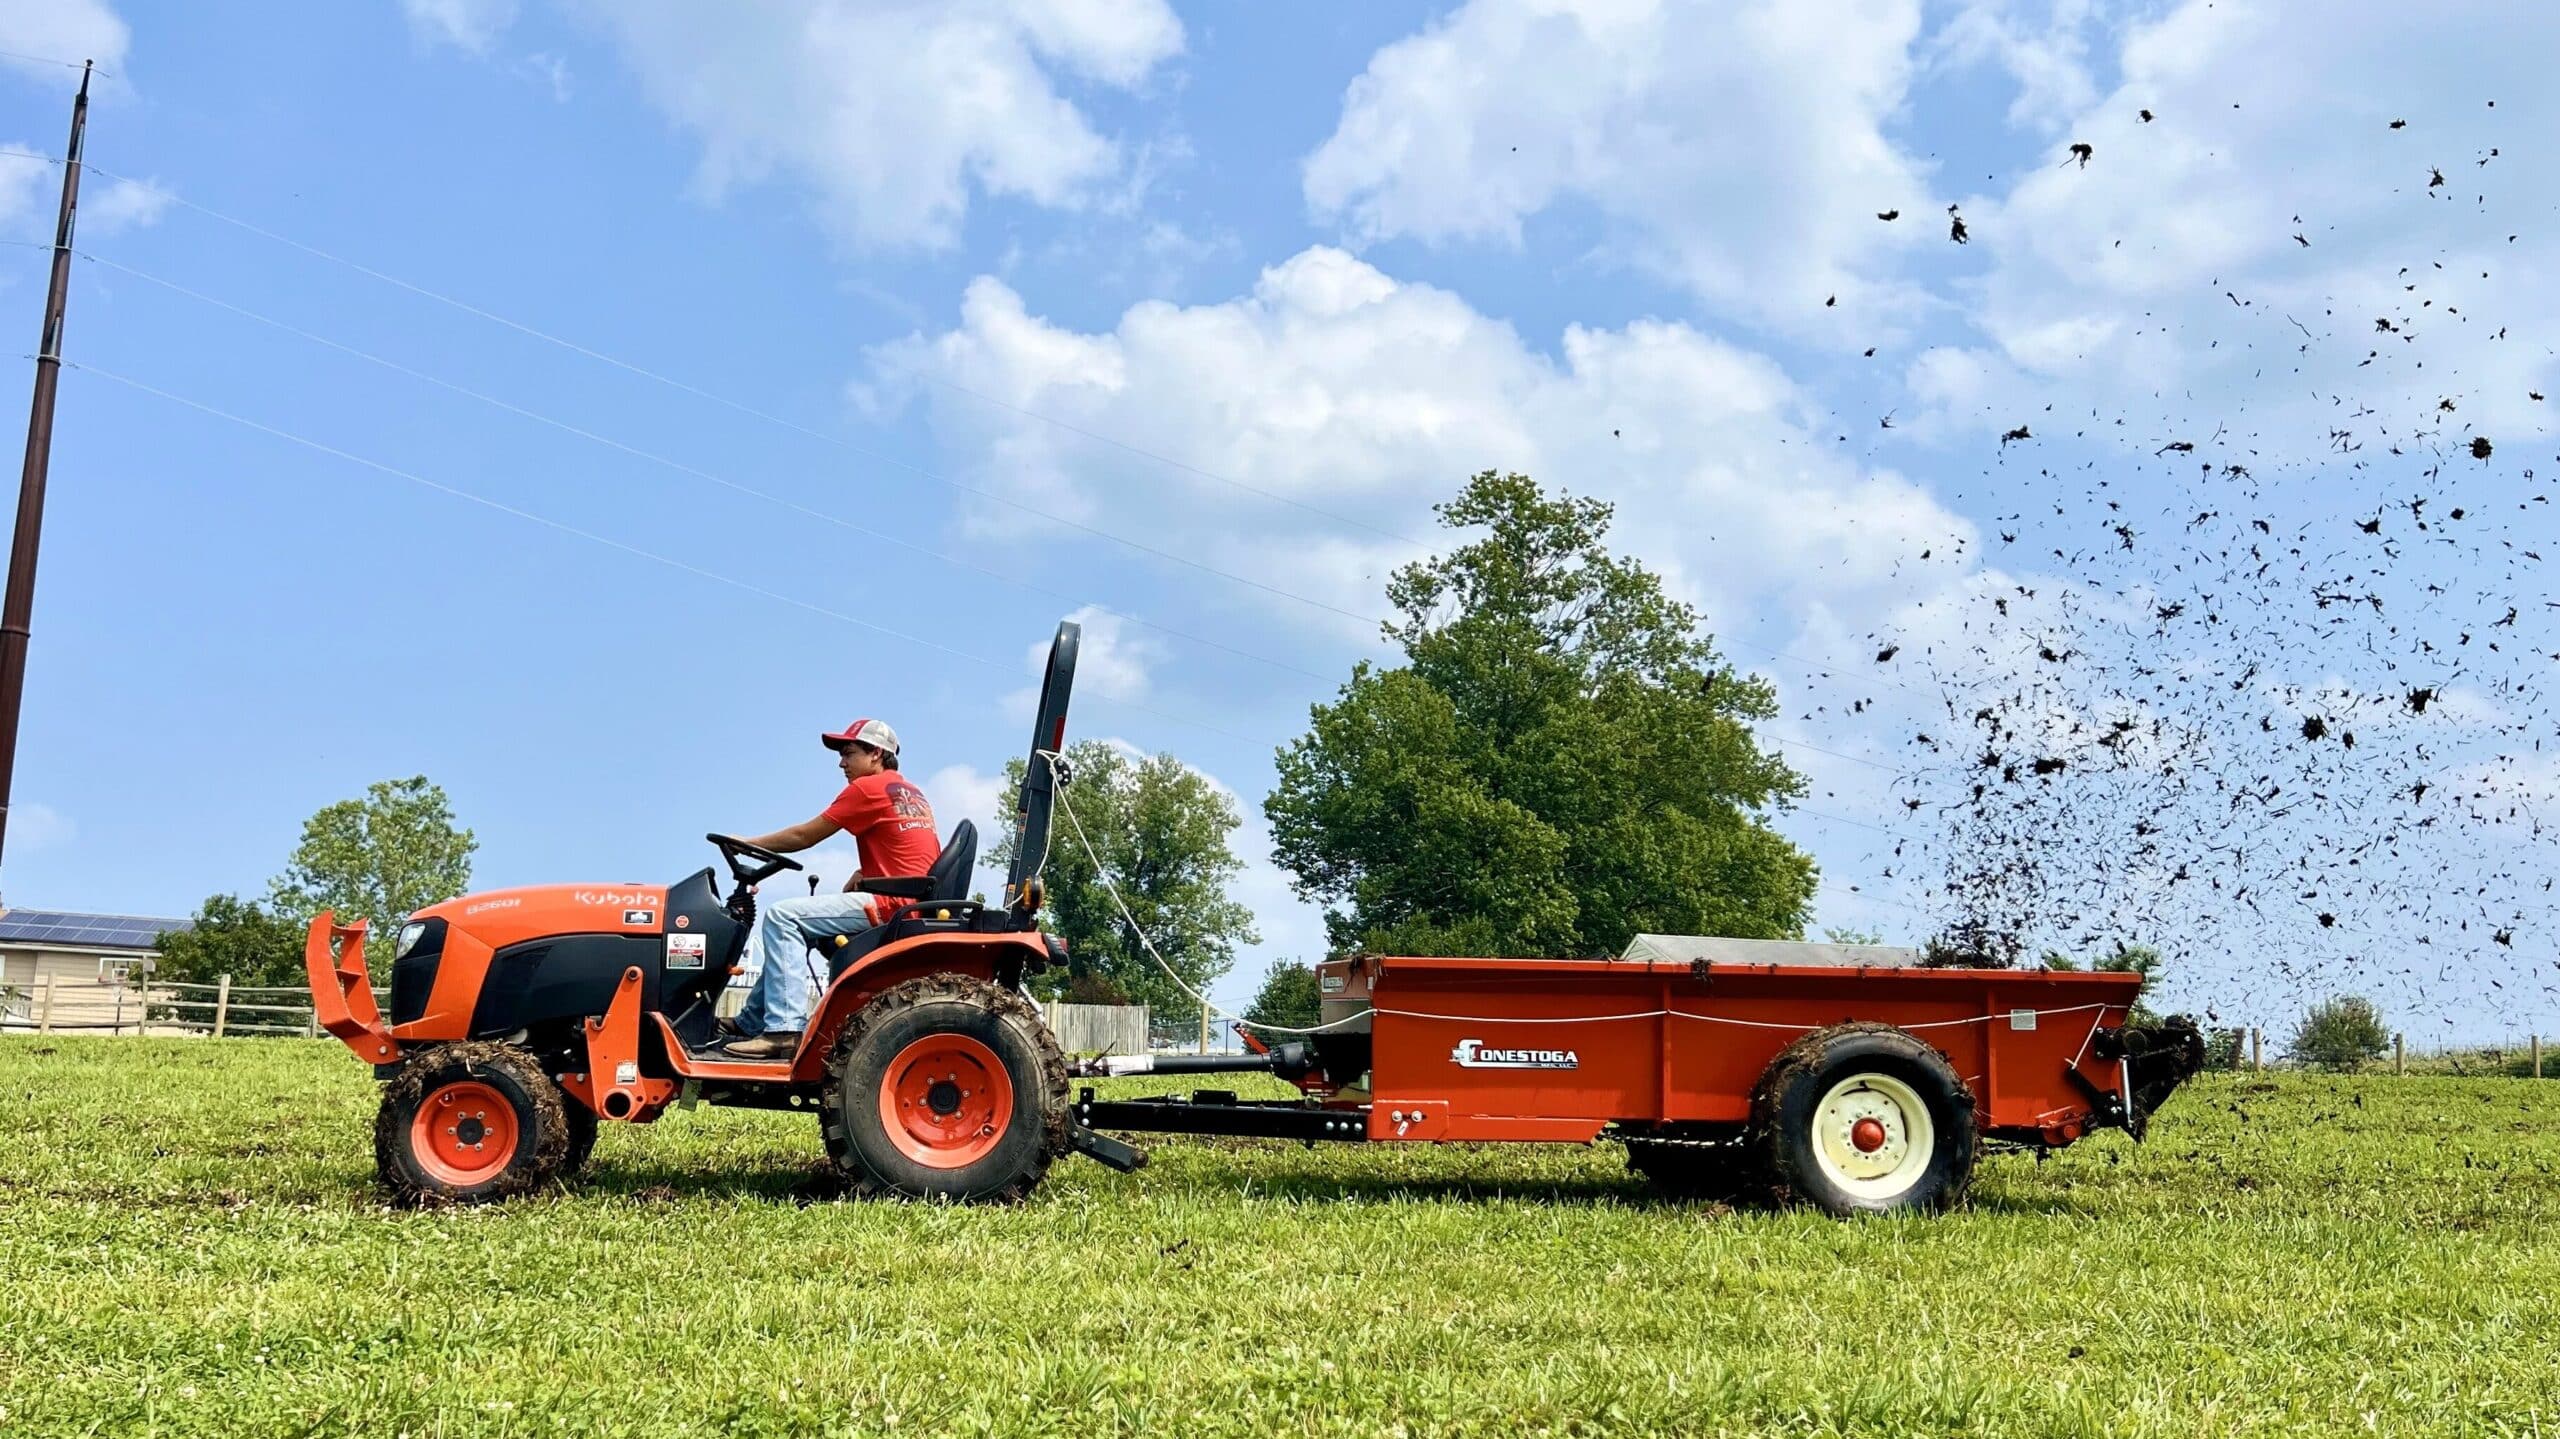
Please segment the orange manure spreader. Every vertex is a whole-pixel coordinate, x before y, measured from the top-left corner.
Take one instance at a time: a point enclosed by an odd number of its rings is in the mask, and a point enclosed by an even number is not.
[[[976,831],[960,822],[927,877],[864,882],[900,903],[884,924],[811,953],[826,969],[823,995],[795,1055],[756,1063],[705,1052],[755,916],[756,886],[796,863],[725,836],[712,836],[730,876],[725,896],[709,866],[674,884],[545,885],[467,895],[416,912],[394,938],[387,1020],[372,992],[364,925],[313,919],[305,955],[320,1022],[385,1081],[374,1141],[381,1181],[403,1201],[484,1202],[522,1194],[577,1175],[603,1121],[647,1124],[690,1102],[810,1111],[828,1155],[855,1194],[966,1202],[1021,1200],[1070,1151],[1133,1170],[1145,1157],[1113,1133],[1205,1134],[1337,1143],[1622,1142],[1636,1171],[1672,1193],[1804,1203],[1837,1214],[1939,1209],[1958,1203],[1987,1144],[2047,1150],[2109,1126],[2140,1136],[2150,1113],[2203,1063],[2203,1039],[2189,1022],[2128,1028],[2139,976],[1917,967],[1903,950],[1645,935],[1621,958],[1592,960],[1347,957],[1319,965],[1323,1024],[1242,1055],[1112,1057],[1071,1066],[1024,989],[1027,978],[1065,961],[1064,943],[1041,931],[1041,871],[1070,776],[1060,757],[1079,641],[1071,622],[1053,641],[1022,790],[1013,863],[998,904],[971,901]],[[1080,1075],[1253,1072],[1272,1073],[1301,1091],[1291,1100],[1245,1100],[1223,1090],[1152,1099],[1098,1099]]]

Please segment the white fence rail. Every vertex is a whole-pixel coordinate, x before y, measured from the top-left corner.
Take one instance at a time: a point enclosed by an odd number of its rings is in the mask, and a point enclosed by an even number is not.
[[[240,986],[226,976],[210,984],[158,980],[120,983],[103,1005],[86,985],[65,984],[56,975],[43,975],[30,985],[12,986],[0,999],[0,1033],[93,1033],[145,1036],[318,1036],[310,992],[302,986]],[[387,1003],[387,991],[376,990],[377,1003]]]

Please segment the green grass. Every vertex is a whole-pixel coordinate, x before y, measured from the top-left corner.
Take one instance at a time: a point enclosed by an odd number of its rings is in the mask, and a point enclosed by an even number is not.
[[[897,1433],[1256,1435],[1437,1433],[2144,1434],[2560,1433],[2560,1080],[2216,1075],[2176,1099],[2145,1147],[2107,1134],[2049,1161],[1987,1160],[1968,1211],[1934,1220],[1854,1223],[1652,1202],[1609,1147],[1310,1149],[1168,1140],[1136,1176],[1066,1160],[1028,1207],[986,1212],[817,1200],[814,1118],[695,1110],[646,1129],[608,1125],[591,1176],[575,1191],[478,1212],[391,1212],[371,1189],[372,1081],[333,1044],[30,1038],[0,1039],[0,1434],[627,1435]]]

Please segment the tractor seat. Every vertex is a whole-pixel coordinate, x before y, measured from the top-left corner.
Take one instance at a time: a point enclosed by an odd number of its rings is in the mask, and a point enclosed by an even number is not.
[[[863,879],[856,886],[857,891],[906,899],[929,901],[953,901],[966,898],[976,859],[977,837],[973,821],[964,818],[956,826],[926,875]]]
[[[856,886],[857,891],[913,902],[946,903],[965,901],[975,869],[978,836],[972,820],[960,820],[926,875],[865,879]],[[854,935],[818,941],[813,947],[830,961],[830,980],[850,964],[896,938],[912,933],[916,921],[893,918]]]

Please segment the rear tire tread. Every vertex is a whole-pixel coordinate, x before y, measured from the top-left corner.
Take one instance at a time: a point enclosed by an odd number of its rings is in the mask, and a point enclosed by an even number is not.
[[[1069,1149],[1072,1115],[1068,1100],[1068,1068],[1064,1054],[1036,1007],[1017,993],[969,975],[948,972],[925,975],[890,987],[853,1012],[830,1050],[820,1104],[821,1130],[831,1162],[853,1198],[914,1198],[865,1166],[850,1139],[845,1106],[848,1074],[863,1038],[900,1016],[925,1005],[950,1002],[980,1005],[1023,1032],[1032,1041],[1038,1065],[1043,1132],[1037,1151],[1023,1170],[994,1191],[968,1196],[964,1202],[993,1205],[1021,1204],[1040,1185],[1052,1163]]]

